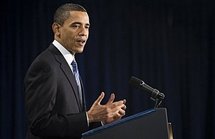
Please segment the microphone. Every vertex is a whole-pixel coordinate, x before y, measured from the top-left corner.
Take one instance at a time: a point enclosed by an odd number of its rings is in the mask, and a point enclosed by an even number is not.
[[[150,92],[151,98],[152,99],[155,101],[156,100],[163,100],[165,97],[165,95],[157,90],[158,89],[155,89],[148,85],[143,81],[142,80],[137,78],[133,76],[132,76],[130,80],[130,84],[137,88],[141,90],[147,91],[149,94]]]

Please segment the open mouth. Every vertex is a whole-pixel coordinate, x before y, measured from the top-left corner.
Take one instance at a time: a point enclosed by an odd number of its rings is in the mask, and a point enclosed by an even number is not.
[[[78,39],[77,42],[78,44],[83,45],[85,44],[86,40],[80,39]]]
[[[80,42],[85,43],[87,41],[85,39],[81,38],[77,39],[77,42]]]

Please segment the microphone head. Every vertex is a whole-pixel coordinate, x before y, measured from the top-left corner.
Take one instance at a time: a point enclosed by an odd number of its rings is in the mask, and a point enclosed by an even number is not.
[[[144,85],[144,81],[141,80],[133,76],[131,76],[131,78],[129,82],[131,85],[137,88],[140,88],[143,83]]]

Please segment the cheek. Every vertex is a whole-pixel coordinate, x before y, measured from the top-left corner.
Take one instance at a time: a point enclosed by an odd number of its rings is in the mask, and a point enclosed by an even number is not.
[[[68,43],[70,43],[74,41],[74,38],[72,34],[68,32],[64,32],[62,35],[63,40],[67,42]]]

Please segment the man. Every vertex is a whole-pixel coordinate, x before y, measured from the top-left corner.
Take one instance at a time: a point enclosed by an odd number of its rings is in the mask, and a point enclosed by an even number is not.
[[[90,24],[88,15],[85,9],[81,5],[69,3],[61,6],[56,10],[52,27],[54,34],[54,40],[52,44],[34,60],[26,74],[25,81],[25,95],[26,109],[28,120],[28,124],[27,139],[80,139],[82,133],[88,130],[92,126],[110,123],[121,118],[121,117],[125,115],[125,108],[126,110],[125,100],[114,101],[115,95],[112,93],[108,101],[104,106],[100,104],[104,97],[105,93],[103,91],[88,111],[86,111],[83,85],[81,80],[79,74],[75,59],[75,53],[82,53],[88,37]]]

